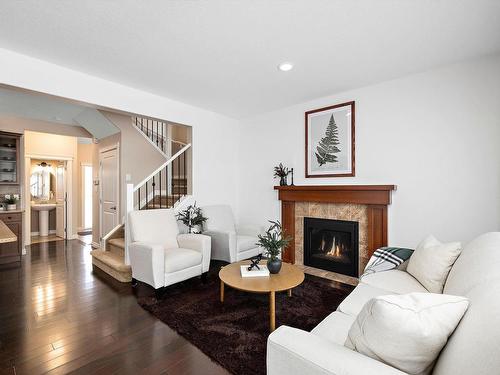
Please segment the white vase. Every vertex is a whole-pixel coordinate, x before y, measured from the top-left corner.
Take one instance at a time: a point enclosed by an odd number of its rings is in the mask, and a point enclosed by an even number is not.
[[[16,210],[17,209],[17,205],[15,204],[8,204],[7,206],[7,210],[10,211]]]

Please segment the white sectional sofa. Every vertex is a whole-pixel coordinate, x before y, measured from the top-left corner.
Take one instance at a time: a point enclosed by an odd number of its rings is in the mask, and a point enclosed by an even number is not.
[[[344,344],[349,330],[357,315],[368,300],[379,295],[427,292],[421,284],[403,269],[372,274],[363,278],[354,290],[340,305],[337,310],[327,317],[310,332],[304,331],[286,326],[281,326],[269,336],[267,350],[267,375],[305,375],[324,374],[347,375],[377,375],[404,374],[402,371],[347,348]],[[484,234],[467,244],[448,275],[443,293],[468,297],[470,304],[468,310],[439,356],[433,371],[433,375],[487,375],[500,374],[500,231]]]

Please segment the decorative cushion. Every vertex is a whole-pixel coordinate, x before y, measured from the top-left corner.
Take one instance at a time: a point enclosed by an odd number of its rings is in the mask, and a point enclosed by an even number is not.
[[[171,273],[189,268],[197,265],[201,265],[202,260],[202,256],[201,252],[189,249],[179,248],[173,248],[165,250],[165,273]]]
[[[376,297],[369,301],[364,307],[349,331],[345,346],[387,364],[411,375],[423,375],[431,373],[435,360],[460,321],[468,307],[469,303],[465,297],[428,293],[411,293],[402,295],[389,295]]]
[[[455,261],[461,252],[462,248],[460,242],[455,242],[444,244],[431,235],[419,244],[410,259],[407,268],[407,272],[417,279],[430,293],[442,293],[448,275]]]
[[[236,236],[237,246],[237,253],[241,252],[256,248],[257,247],[256,243],[258,240],[258,238],[253,236],[238,235]]]

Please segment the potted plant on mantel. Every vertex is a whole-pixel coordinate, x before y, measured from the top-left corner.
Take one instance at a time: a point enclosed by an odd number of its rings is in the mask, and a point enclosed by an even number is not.
[[[208,218],[204,217],[202,213],[201,208],[196,207],[196,202],[192,205],[188,206],[185,210],[181,211],[177,214],[177,220],[181,221],[184,224],[188,227],[188,232],[197,234],[202,231],[193,231],[193,228],[197,227],[201,227],[202,225]]]
[[[283,248],[287,246],[291,242],[291,237],[286,236],[282,229],[281,223],[278,221],[268,221],[272,224],[263,235],[258,235],[259,240],[256,244],[261,247],[265,249],[265,254],[268,258],[267,265],[268,269],[271,274],[275,274],[279,273],[282,265],[282,261],[279,257],[281,253]]]
[[[279,165],[274,167],[274,178],[280,178],[280,186],[286,186],[287,184],[287,177],[290,172],[290,170],[281,163]]]

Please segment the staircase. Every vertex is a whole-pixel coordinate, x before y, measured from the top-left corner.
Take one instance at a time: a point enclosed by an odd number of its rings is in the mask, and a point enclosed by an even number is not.
[[[135,186],[131,184],[127,185],[127,218],[130,211],[135,210],[173,208],[188,194],[188,157],[187,152],[192,145],[168,139],[168,123],[145,118],[133,117],[132,121],[133,125],[150,143],[154,147],[165,156],[166,162]],[[127,248],[128,241],[125,224],[120,224],[103,238],[103,248],[91,251],[93,265],[105,272],[120,282],[131,282],[132,274],[128,259]]]

